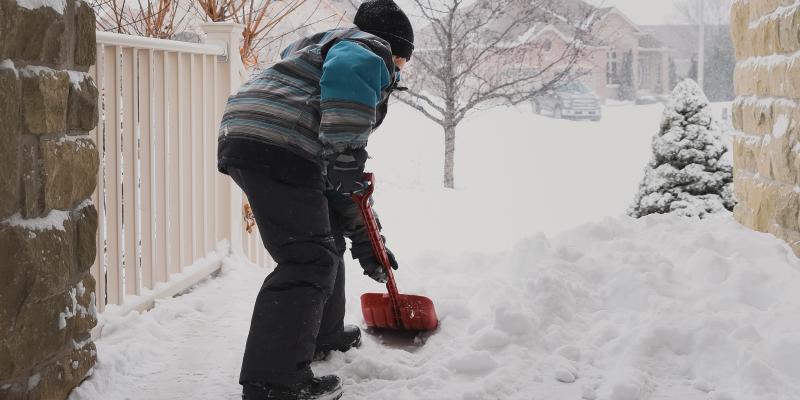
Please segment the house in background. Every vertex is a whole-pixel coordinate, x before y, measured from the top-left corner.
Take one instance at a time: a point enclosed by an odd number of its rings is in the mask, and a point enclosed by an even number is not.
[[[586,48],[585,56],[577,64],[583,75],[580,80],[597,94],[602,100],[619,99],[620,87],[627,81],[633,86],[632,90],[637,96],[644,96],[666,94],[670,89],[670,59],[674,51],[653,35],[642,30],[614,6],[595,10],[597,19],[594,24],[592,32],[592,41]],[[513,66],[517,68],[540,68],[556,60],[563,50],[573,39],[571,27],[556,23],[543,26],[535,27],[535,33],[526,32],[521,37],[533,51],[546,50],[545,55],[535,63],[525,66]],[[573,4],[584,13],[593,6],[577,0]],[[630,58],[630,69],[624,68],[626,56]],[[627,71],[631,76],[626,79],[624,75]],[[552,57],[547,57],[548,52]]]
[[[631,83],[636,97],[662,95],[670,92],[674,83],[669,77],[673,57],[678,71],[682,71],[684,76],[688,75],[692,54],[686,55],[689,48],[684,44],[691,39],[665,40],[659,29],[646,29],[637,25],[616,7],[595,8],[582,0],[562,0],[559,5],[561,14],[587,15],[592,11],[596,12],[591,41],[586,47],[586,54],[577,64],[583,75],[580,79],[604,101],[608,99],[619,100],[620,87],[626,81]],[[528,45],[532,56],[525,58],[525,64],[506,64],[506,70],[542,69],[558,58],[573,39],[572,27],[564,23],[556,22],[549,24],[539,24],[518,29],[511,41]],[[321,4],[336,15],[324,22],[341,26],[349,23],[355,10],[354,4],[349,0],[323,0]],[[419,42],[424,43],[423,35],[431,33],[430,27],[417,28]],[[624,66],[626,57],[630,57],[631,67],[627,70]],[[502,26],[503,21],[496,21],[497,26]],[[681,34],[689,31],[683,27]],[[631,76],[626,78],[626,70]]]
[[[714,25],[705,27],[705,45],[706,49],[704,91],[711,101],[730,101],[734,98],[733,75],[735,64],[733,44],[729,25]],[[699,39],[699,31],[697,26],[677,25],[657,25],[653,26],[640,26],[641,30],[653,36],[672,50],[672,57],[677,81],[686,78],[697,79],[697,63]]]

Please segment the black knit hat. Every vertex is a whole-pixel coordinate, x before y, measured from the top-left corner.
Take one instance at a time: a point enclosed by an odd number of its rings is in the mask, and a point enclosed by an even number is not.
[[[413,28],[407,16],[393,0],[369,0],[362,3],[355,14],[354,23],[359,29],[377,36],[387,41],[391,46],[393,55],[399,56],[410,60],[414,47],[414,35]]]

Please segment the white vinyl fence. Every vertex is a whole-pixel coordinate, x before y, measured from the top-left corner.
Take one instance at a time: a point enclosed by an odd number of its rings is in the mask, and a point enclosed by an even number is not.
[[[93,134],[101,154],[101,166],[94,200],[99,214],[97,259],[92,271],[97,281],[97,307],[100,312],[112,305],[127,311],[150,309],[156,299],[181,292],[219,269],[223,258],[231,252],[242,253],[252,261],[265,266],[271,262],[255,232],[243,238],[242,203],[244,198],[232,180],[216,171],[217,131],[226,100],[247,77],[239,57],[241,26],[227,22],[202,26],[207,35],[206,43],[198,44],[97,32],[97,63],[91,72],[99,89],[100,121]]]

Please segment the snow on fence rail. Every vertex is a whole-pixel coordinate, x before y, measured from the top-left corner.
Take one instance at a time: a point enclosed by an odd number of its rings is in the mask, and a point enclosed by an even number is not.
[[[269,257],[252,235],[244,240],[241,212],[243,196],[230,179],[216,172],[216,147],[217,129],[228,95],[235,92],[247,75],[238,56],[241,25],[221,23],[202,25],[209,43],[199,44],[138,37],[97,31],[97,65],[90,70],[99,90],[100,121],[93,134],[102,156],[97,190],[93,198],[99,213],[97,258],[92,270],[97,282],[97,308],[102,312],[107,306],[119,307],[120,311],[149,309],[157,298],[170,296],[184,290],[219,269],[224,256],[231,252],[242,252],[253,261],[264,264],[269,262]]]

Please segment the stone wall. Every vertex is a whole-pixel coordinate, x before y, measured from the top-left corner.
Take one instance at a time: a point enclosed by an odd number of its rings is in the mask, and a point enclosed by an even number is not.
[[[97,211],[88,199],[94,191],[98,172],[98,151],[88,132],[96,126],[98,118],[97,102],[98,91],[87,69],[95,63],[95,18],[91,9],[81,0],[52,1],[53,7],[25,8],[13,0],[0,0],[0,399],[62,399],[89,374],[97,358],[89,332],[96,323],[94,278],[88,273],[96,254]],[[50,4],[46,1],[29,1],[25,4]]]
[[[788,241],[799,256],[800,253],[800,155],[800,52],[800,0],[736,0],[732,10],[732,34],[736,49],[737,65],[734,78],[737,97],[733,110],[733,124],[738,133],[734,141],[734,176],[736,197],[740,201],[735,210],[736,218],[745,225],[757,230],[771,233]]]

